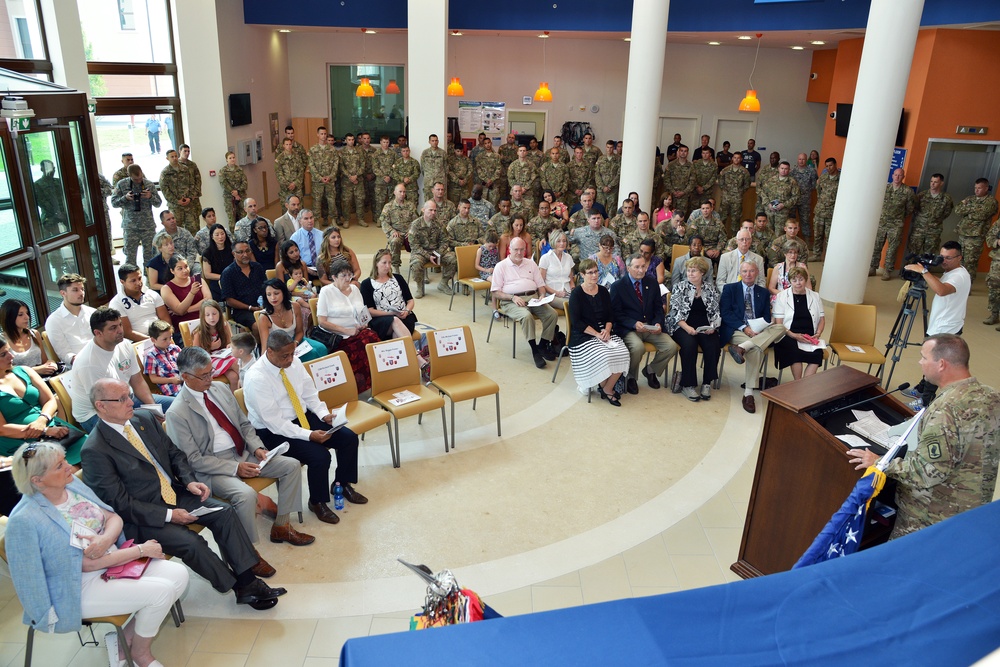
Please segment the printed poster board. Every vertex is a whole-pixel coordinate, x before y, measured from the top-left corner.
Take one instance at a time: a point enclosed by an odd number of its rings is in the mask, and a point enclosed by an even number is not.
[[[506,124],[506,104],[502,102],[488,102],[460,100],[458,116],[459,128],[462,133],[468,133],[477,134],[482,131],[489,135],[505,133]]]
[[[335,355],[333,357],[313,363],[310,368],[314,383],[318,391],[326,389],[346,383],[346,374],[341,359]]]
[[[378,372],[384,372],[392,370],[397,370],[408,366],[405,345],[408,344],[412,345],[412,341],[396,340],[392,340],[375,346],[376,367]]]
[[[455,328],[435,331],[434,336],[438,357],[441,357],[467,353],[467,345],[463,328]]]

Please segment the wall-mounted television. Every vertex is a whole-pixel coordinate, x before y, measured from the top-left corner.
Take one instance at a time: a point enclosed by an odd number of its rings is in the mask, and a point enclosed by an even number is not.
[[[249,93],[229,94],[229,105],[230,123],[232,127],[247,125],[251,124],[252,120],[251,107],[251,99]]]
[[[853,104],[837,103],[836,108],[835,131],[835,136],[842,137],[847,137],[853,108]],[[898,147],[904,145],[906,128],[905,124],[906,116],[906,110],[902,109],[896,136],[893,145]]]

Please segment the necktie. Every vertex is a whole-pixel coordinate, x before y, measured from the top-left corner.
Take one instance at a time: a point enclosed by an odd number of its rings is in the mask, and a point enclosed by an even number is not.
[[[316,247],[315,238],[311,231],[310,231],[308,235],[308,244],[311,261],[313,263],[315,263],[316,257]]]
[[[204,397],[206,408],[219,425],[231,438],[235,444],[236,451],[238,455],[242,456],[245,448],[245,440],[240,432],[224,412],[215,404],[211,401],[207,392],[205,392]]]
[[[279,373],[298,420],[300,427],[311,431],[306,414],[294,388],[287,376],[284,369],[280,369]]]
[[[754,309],[752,301],[752,288],[746,287],[744,288],[745,298],[745,317],[747,322],[754,318]]]
[[[634,290],[638,300],[642,305],[643,301],[641,292],[640,283],[639,281],[634,281],[633,284]]]
[[[144,458],[152,464],[156,470],[159,479],[161,495],[162,499],[169,505],[176,505],[176,494],[169,481],[161,471],[159,467],[154,463],[150,453],[131,425],[126,423],[124,426],[124,432],[127,439]]]
[[[745,254],[741,254],[740,263],[740,265],[746,261]]]

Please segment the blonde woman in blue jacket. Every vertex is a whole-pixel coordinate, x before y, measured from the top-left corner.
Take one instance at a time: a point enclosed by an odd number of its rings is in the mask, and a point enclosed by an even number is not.
[[[24,622],[42,632],[70,632],[80,629],[82,618],[121,614],[136,614],[124,629],[134,662],[141,667],[163,667],[151,654],[151,645],[162,621],[186,589],[189,577],[187,568],[182,564],[165,560],[159,544],[153,540],[123,549],[122,519],[74,475],[61,446],[55,443],[39,442],[22,445],[13,456],[13,477],[22,498],[10,515],[6,532],[6,550],[12,579],[24,612]],[[151,557],[150,565],[139,579],[114,579],[105,582],[101,577],[105,570],[140,557]],[[71,540],[79,540],[81,548],[72,546]]]

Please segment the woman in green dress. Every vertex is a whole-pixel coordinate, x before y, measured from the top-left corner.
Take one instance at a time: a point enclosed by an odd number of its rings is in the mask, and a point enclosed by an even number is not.
[[[0,471],[0,514],[7,515],[20,498],[9,472],[14,452],[26,441],[43,439],[59,440],[70,434],[72,426],[55,416],[58,406],[55,396],[37,373],[29,367],[14,365],[12,351],[5,338],[0,335]],[[66,450],[66,461],[75,467],[80,465],[80,451],[86,438],[82,436]]]

